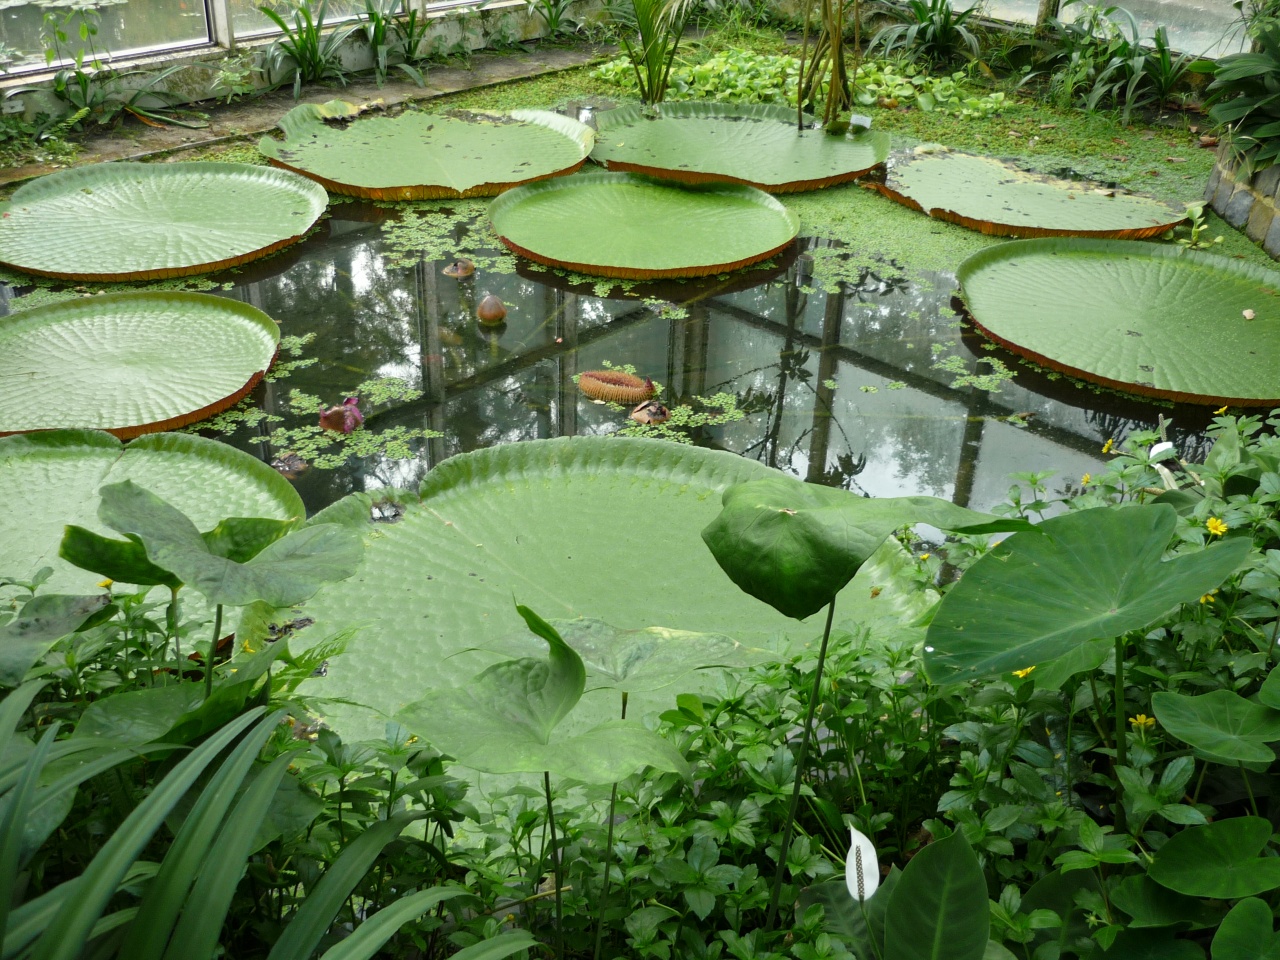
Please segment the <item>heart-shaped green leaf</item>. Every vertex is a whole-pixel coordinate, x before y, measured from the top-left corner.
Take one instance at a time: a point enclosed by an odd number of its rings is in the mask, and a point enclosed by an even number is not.
[[[1004,521],[932,497],[866,498],[845,491],[784,478],[769,478],[735,485],[724,492],[721,512],[701,535],[722,569],[739,588],[790,617],[804,619],[828,604],[894,530],[912,523],[928,523],[945,530],[975,532],[1022,529],[1030,525],[1020,521]]]
[[[1272,826],[1268,820],[1258,817],[1236,817],[1201,826],[1193,826],[1175,835],[1157,852],[1148,872],[1151,879],[1172,890],[1189,896],[1234,899],[1256,895],[1280,887],[1280,858],[1260,856],[1271,840]]]
[[[1272,909],[1263,901],[1256,898],[1247,898],[1237,903],[1223,920],[1212,941],[1211,948],[1212,960],[1280,960],[1280,934],[1275,933]]]
[[[889,900],[885,923],[885,960],[982,960],[989,939],[990,921],[986,881],[977,858],[961,830],[924,848],[909,863]]]
[[[1007,539],[974,564],[944,597],[926,635],[925,666],[934,682],[977,679],[1059,658],[1081,643],[1145,629],[1181,603],[1190,602],[1219,585],[1243,562],[1252,544],[1247,538],[1231,539],[1198,552],[1160,561],[1172,539],[1178,515],[1166,504],[1085,510],[1055,517],[1038,524],[1037,534],[1021,533]]]
[[[1265,744],[1280,739],[1280,711],[1245,699],[1231,691],[1219,690],[1202,695],[1189,696],[1168,692],[1157,692],[1151,700],[1156,718],[1167,732],[1209,755],[1230,763],[1238,761],[1269,762],[1275,759],[1274,751]]]

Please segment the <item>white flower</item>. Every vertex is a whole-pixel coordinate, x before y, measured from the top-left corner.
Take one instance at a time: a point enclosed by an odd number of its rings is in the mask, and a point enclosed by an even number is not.
[[[866,900],[874,894],[880,883],[880,872],[877,853],[872,841],[858,830],[851,827],[851,844],[846,860],[846,882],[850,895],[856,900]]]

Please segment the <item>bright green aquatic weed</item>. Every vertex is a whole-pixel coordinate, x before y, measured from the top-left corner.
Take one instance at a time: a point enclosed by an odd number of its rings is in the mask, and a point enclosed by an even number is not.
[[[383,247],[390,265],[400,267],[412,266],[419,261],[452,261],[464,254],[477,268],[489,273],[515,274],[517,261],[515,256],[503,250],[501,242],[490,226],[486,214],[488,198],[422,201],[384,205],[399,212],[400,216],[382,223]]]
[[[954,354],[946,355],[947,345],[935,344],[933,348],[934,360],[932,364],[933,369],[956,374],[956,378],[951,382],[951,387],[956,389],[969,387],[994,393],[1013,380],[1014,374],[1001,360],[993,356],[978,358],[974,364],[985,363],[990,367],[989,373],[980,373],[970,370],[964,358]]]
[[[746,414],[738,407],[736,395],[721,392],[708,397],[694,397],[692,402],[702,409],[696,409],[692,404],[681,404],[670,409],[670,418],[661,424],[644,424],[632,421],[617,431],[613,436],[643,437],[668,440],[688,444],[693,442],[690,432],[699,428],[714,427],[743,420]]]

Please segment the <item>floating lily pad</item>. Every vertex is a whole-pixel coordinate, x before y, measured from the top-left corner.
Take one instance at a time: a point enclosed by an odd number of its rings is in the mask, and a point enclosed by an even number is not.
[[[630,279],[704,276],[724,272],[764,260],[789,246],[799,230],[799,219],[774,198],[755,188],[736,184],[678,185],[627,173],[595,173],[524,186],[508,192],[490,204],[489,213],[494,229],[509,249],[538,262],[591,274]]]
[[[747,105],[687,102],[621,108],[601,114],[598,119],[599,134],[591,158],[612,170],[643,173],[688,183],[729,182],[751,185],[774,193],[812,190],[855,179],[883,163],[890,149],[890,135],[856,128],[846,135],[835,136],[811,127],[798,131],[796,111],[777,105]]]
[[[107,281],[166,278],[211,271],[259,258],[299,240],[323,214],[328,198],[321,187],[291,173],[248,164],[197,162],[158,164],[115,162],[83,167],[42,177],[16,190],[0,221],[0,263],[30,273],[68,279]]]
[[[1030,173],[997,158],[952,152],[919,155],[892,166],[885,183],[867,185],[903,204],[938,219],[956,223],[989,235],[1021,237],[1080,236],[1100,238],[1143,239],[1159,235],[1187,219],[1185,213],[1155,199],[1102,188],[1090,183],[1062,180]]]
[[[59,592],[92,592],[98,576],[72,567],[57,557],[64,526],[72,523],[115,537],[98,519],[99,487],[130,479],[182,509],[200,529],[209,529],[228,516],[281,518],[302,517],[306,511],[297,493],[278,473],[257,459],[225,444],[188,435],[158,434],[141,438],[125,446],[108,434],[89,430],[64,430],[0,438],[0,487],[6,494],[0,501],[0,543],[4,544],[0,575],[26,578],[45,565],[56,571],[48,587]]]
[[[125,293],[78,299],[23,311],[0,320],[0,433],[70,428],[104,429],[123,439],[193,423],[235,404],[258,384],[275,357],[280,331],[273,320],[253,307],[231,299],[192,293]]]
[[[594,133],[588,126],[553,112],[537,110],[518,110],[503,114],[458,111],[442,115],[407,111],[395,117],[371,116],[354,119],[359,109],[340,100],[321,105],[305,104],[294,108],[278,123],[286,139],[262,138],[258,148],[275,164],[314,179],[335,193],[377,200],[410,200],[440,198],[494,196],[516,185],[573,172],[580,167],[593,147]]]
[[[1280,400],[1280,273],[1213,255],[1144,243],[1077,239],[1044,239],[1008,242],[979,252],[962,263],[957,273],[974,324],[994,341],[1040,364],[1123,391],[1172,400],[1215,405],[1275,406]]]

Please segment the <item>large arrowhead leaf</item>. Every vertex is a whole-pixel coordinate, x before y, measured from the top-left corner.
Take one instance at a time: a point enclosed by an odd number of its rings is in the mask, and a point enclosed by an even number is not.
[[[18,615],[0,628],[0,686],[17,686],[35,663],[55,642],[80,628],[86,621],[105,608],[110,601],[110,594],[104,593],[90,596],[41,595],[27,601]]]
[[[1237,903],[1223,920],[1214,936],[1211,947],[1212,960],[1280,960],[1280,934],[1275,933],[1272,909],[1263,901],[1256,898],[1248,898]]]
[[[1027,528],[1023,521],[1004,521],[932,497],[866,498],[844,491],[784,478],[771,478],[735,485],[724,492],[721,513],[702,533],[703,539],[726,574],[744,591],[796,620],[808,617],[830,602],[895,529],[921,521],[946,530],[980,532]]]
[[[1233,899],[1256,895],[1280,887],[1280,858],[1261,855],[1271,840],[1272,826],[1268,820],[1258,817],[1237,817],[1201,826],[1193,826],[1175,835],[1157,852],[1148,872],[1151,879],[1170,889],[1190,896]]]
[[[1269,763],[1275,759],[1274,752],[1266,743],[1280,740],[1280,711],[1249,701],[1230,691],[1219,690],[1193,697],[1169,692],[1157,692],[1151,700],[1156,718],[1167,732],[1220,761],[1230,763],[1240,761]]]
[[[192,522],[184,514],[159,497],[129,481],[101,488],[100,520],[114,529],[142,542],[150,560],[202,593],[210,603],[241,606],[260,601],[282,608],[311,598],[323,582],[345,579],[353,574],[364,550],[358,534],[338,524],[322,524],[301,529],[269,544],[244,564],[214,552]],[[213,545],[233,551],[244,548],[245,543],[215,535]],[[267,527],[270,533],[279,532],[277,527]]]
[[[990,923],[986,881],[976,856],[960,830],[951,836],[927,846],[912,859],[892,893],[885,917],[885,960],[981,960],[988,944]]]
[[[1147,628],[1181,603],[1190,602],[1219,585],[1243,562],[1252,544],[1247,538],[1229,540],[1199,552],[1162,561],[1177,522],[1176,512],[1166,504],[1085,510],[1052,518],[1037,526],[1038,534],[1023,533],[1010,537],[973,565],[942,601],[926,636],[925,667],[934,682],[987,677],[1061,657],[1079,644]]]

